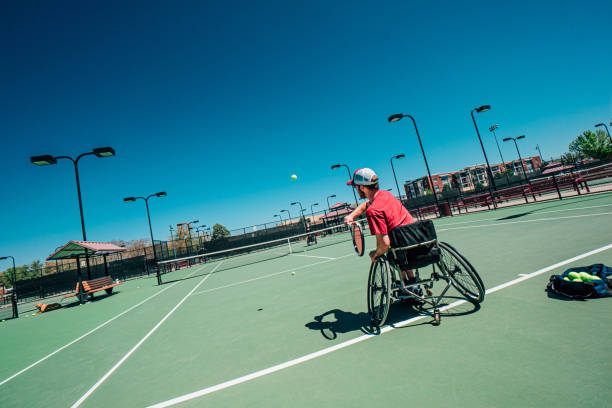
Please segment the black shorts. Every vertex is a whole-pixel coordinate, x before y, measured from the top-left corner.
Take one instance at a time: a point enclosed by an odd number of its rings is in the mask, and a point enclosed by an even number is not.
[[[394,228],[389,233],[391,248],[400,248],[414,245],[433,240],[438,240],[432,220],[424,220]],[[403,270],[421,268],[427,266],[440,260],[440,252],[435,241],[429,244],[409,249],[393,251],[389,251],[389,260],[397,265]]]

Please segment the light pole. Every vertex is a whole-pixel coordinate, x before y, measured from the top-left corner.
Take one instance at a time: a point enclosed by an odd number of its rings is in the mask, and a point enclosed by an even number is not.
[[[199,248],[198,246],[198,251],[201,249],[202,243],[200,232],[201,229],[202,231],[206,230],[207,225],[204,225],[204,224],[197,227],[196,226],[196,231],[198,235],[198,242]]]
[[[476,123],[474,115],[474,110],[478,113],[486,112],[486,111],[490,110],[491,106],[489,105],[483,105],[477,108],[473,108],[471,111],[471,115],[483,153],[487,165],[488,177],[489,178],[488,189],[490,193],[492,204],[493,202],[494,209],[498,209],[497,208],[496,202],[493,196],[493,192],[491,188],[491,184],[493,187],[493,189],[497,190],[492,174],[488,160],[479,132],[478,127]]]
[[[282,217],[278,214],[274,214],[273,216],[275,217],[279,217],[280,221],[279,220],[279,225],[281,225],[283,221]]]
[[[80,182],[78,170],[78,162],[83,156],[94,155],[100,158],[114,156],[116,151],[110,147],[103,147],[101,148],[95,148],[90,152],[83,153],[76,157],[75,159],[69,156],[57,156],[47,155],[31,156],[30,159],[31,163],[40,166],[56,164],[58,159],[68,159],[72,161],[74,166],[78,199],[83,241],[87,241],[84,220],[82,201],[80,187]],[[88,278],[91,279],[91,275],[88,254],[86,250],[86,259],[88,274]]]
[[[151,197],[164,197],[168,194],[165,192],[159,192],[157,193],[151,194],[146,197],[127,197],[122,200],[125,202],[133,202],[137,200],[137,199],[141,199],[145,201],[146,208],[151,238],[153,250],[154,260],[153,262],[156,268],[156,273],[157,277],[158,285],[161,285],[161,276],[158,268],[156,262],[157,258],[154,239],[152,231],[150,215],[148,201]]]
[[[287,210],[283,209],[279,211],[282,212],[287,212],[288,218],[288,224],[290,224],[292,220],[291,219],[290,212]]]
[[[311,215],[313,223],[314,221],[314,213],[313,208],[314,206],[318,206],[320,204],[316,203],[313,203],[315,204],[311,204]]]
[[[538,144],[536,144],[536,149],[539,153],[541,160],[543,161],[544,159]]]
[[[296,202],[292,202],[291,205],[295,205],[298,204],[300,208],[300,210],[302,225],[305,232],[306,227],[304,219],[304,215],[303,214],[304,210],[302,206],[301,202],[297,201]]]
[[[504,142],[508,141],[513,140],[519,157],[520,163],[521,168],[526,181],[528,181],[527,178],[522,159],[520,152],[518,147],[517,140],[524,139],[526,135],[521,135],[516,138],[510,137],[504,138],[503,140]]]
[[[171,236],[172,245],[173,249],[173,254],[175,259],[176,258],[176,254],[175,245],[173,234],[174,229],[173,228],[171,224],[169,227],[169,228]]]
[[[411,115],[398,113],[392,115],[388,117],[388,122],[397,122],[403,118],[407,117],[411,119],[413,123],[417,137],[424,160],[426,167],[428,176],[428,180],[433,193],[436,207],[440,212],[440,206],[438,201],[437,194],[434,187],[433,182],[427,160],[425,155],[420,136],[416,123],[415,119]]]
[[[9,255],[10,256],[6,256],[0,257],[0,260],[11,258],[12,260],[13,271],[12,276],[12,285],[11,300],[13,311],[13,318],[18,318],[17,298],[16,297],[16,272],[15,261],[14,257]]]
[[[504,174],[508,185],[510,184],[508,176],[506,171],[505,164],[500,147],[497,140],[495,130],[498,129],[499,125],[495,124],[489,127],[489,131],[493,133],[494,137],[502,163],[503,169]]]
[[[401,201],[401,192],[399,188],[397,180],[396,175],[393,164],[393,159],[400,159],[405,157],[405,155],[404,154],[401,154],[391,157],[390,162],[392,169],[395,182],[398,193],[399,200]]]
[[[611,142],[612,142],[612,136],[611,136],[608,128],[605,123],[602,122],[595,125],[595,127],[605,127],[606,131]],[[611,125],[612,127],[612,123],[611,121]]]
[[[335,164],[331,166],[331,168],[332,170],[341,167],[341,166],[346,167],[348,174],[349,179],[352,179],[353,176],[347,164]],[[355,191],[354,186],[351,186],[351,188],[353,192],[354,197],[356,206],[358,206],[358,203]]]

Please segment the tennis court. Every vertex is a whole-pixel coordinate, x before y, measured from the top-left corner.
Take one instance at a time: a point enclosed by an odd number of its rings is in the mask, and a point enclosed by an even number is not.
[[[243,266],[225,268],[221,259],[166,274],[163,286],[157,286],[155,277],[133,280],[118,286],[113,296],[97,295],[95,302],[0,323],[0,343],[3,359],[0,369],[0,406],[5,407],[41,406],[126,407],[169,406],[327,407],[387,405],[499,407],[514,406],[602,407],[612,398],[608,377],[612,355],[609,340],[612,336],[611,298],[595,299],[582,302],[548,298],[544,289],[549,276],[574,266],[602,263],[612,265],[612,194],[607,193],[435,219],[439,239],[451,243],[475,266],[488,291],[480,308],[460,300],[457,292],[450,293],[440,327],[431,326],[431,317],[420,315],[408,304],[393,304],[385,328],[373,334],[367,322],[366,289],[369,259],[356,257],[350,240]],[[374,248],[374,237],[366,236],[366,248]]]

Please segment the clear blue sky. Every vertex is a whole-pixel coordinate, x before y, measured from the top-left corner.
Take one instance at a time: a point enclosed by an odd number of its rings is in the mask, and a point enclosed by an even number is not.
[[[31,154],[76,155],[96,147],[113,146],[117,157],[102,159],[87,156],[79,163],[88,240],[149,238],[144,202],[124,203],[122,197],[168,191],[168,197],[150,199],[154,238],[167,239],[169,225],[194,219],[209,225],[219,222],[230,229],[270,221],[281,208],[297,213],[288,203],[299,200],[307,207],[335,193],[341,201],[353,200],[344,169],[330,171],[331,163],[347,163],[351,168],[370,167],[378,173],[384,188],[395,188],[388,158],[403,152],[407,158],[395,162],[400,182],[426,174],[414,132],[408,120],[389,125],[386,120],[391,113],[410,113],[416,118],[432,172],[446,172],[484,161],[470,117],[471,108],[489,103],[493,109],[476,117],[491,161],[499,157],[487,127],[499,123],[498,137],[528,135],[521,145],[523,156],[534,155],[538,143],[545,157],[559,156],[579,133],[612,118],[612,3],[602,0],[538,2],[460,2],[418,1],[382,2],[314,1],[224,2],[184,1],[16,2],[4,4],[0,24],[2,42],[0,132],[3,141],[0,255],[15,255],[18,265],[46,257],[59,245],[81,236],[73,166],[67,161],[40,168],[29,163]],[[502,146],[505,159],[515,158],[513,145]]]

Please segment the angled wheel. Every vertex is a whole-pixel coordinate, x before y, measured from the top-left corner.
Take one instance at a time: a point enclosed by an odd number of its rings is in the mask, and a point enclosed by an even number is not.
[[[368,280],[367,295],[368,312],[373,325],[379,327],[383,325],[387,317],[390,305],[390,297],[391,293],[390,284],[390,271],[388,262],[385,257],[380,257],[377,261],[371,264]]]
[[[460,253],[447,243],[440,242],[439,247],[441,251],[441,258],[438,264],[442,270],[448,274],[456,289],[471,302],[479,303],[484,300],[485,293],[484,284],[476,271],[473,267]]]

